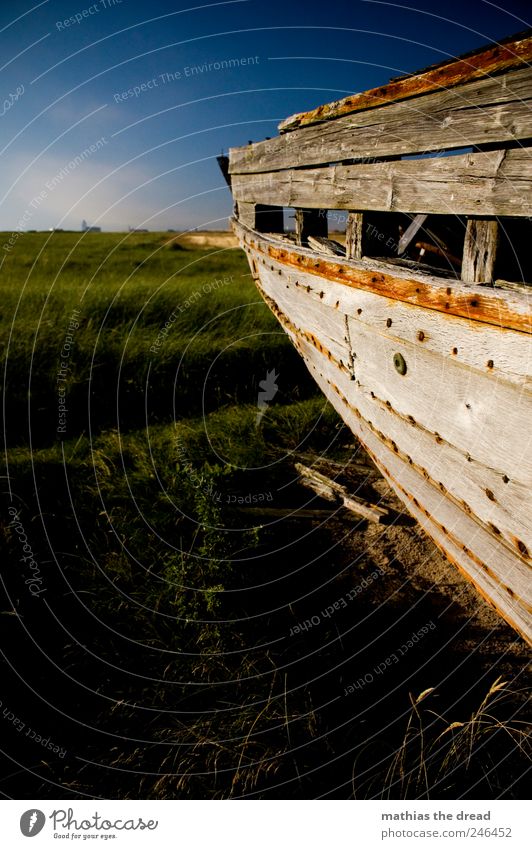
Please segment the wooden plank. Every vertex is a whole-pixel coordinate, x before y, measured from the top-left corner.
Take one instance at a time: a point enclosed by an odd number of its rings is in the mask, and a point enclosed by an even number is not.
[[[427,516],[426,511],[414,503],[415,496],[398,483],[382,466],[382,475],[395,490],[423,531],[429,536],[452,565],[458,569],[473,585],[483,599],[518,632],[527,643],[532,645],[532,626],[530,613],[519,601],[515,599],[502,583],[488,573],[486,567],[471,556],[466,543],[460,544],[445,531],[445,526],[433,520],[431,516]]]
[[[471,579],[473,575],[483,574],[485,594],[501,613],[514,624],[516,616],[520,619],[529,640],[532,635],[532,619],[530,615],[532,599],[530,595],[530,569],[494,534],[493,530],[468,513],[434,483],[423,476],[382,439],[382,434],[375,433],[362,416],[345,405],[345,400],[334,391],[332,365],[318,353],[317,358],[314,350],[310,350],[304,339],[300,344],[300,350],[313,375],[325,394],[364,446],[380,470],[387,475],[397,493],[411,511],[414,505],[432,525],[438,525],[441,536],[447,539],[461,553],[456,562]],[[471,562],[475,563],[479,573],[471,573]],[[513,616],[507,617],[511,608]]]
[[[412,241],[425,222],[428,216],[427,214],[417,214],[406,230],[402,235],[399,240],[397,251],[399,256],[405,252]]]
[[[346,161],[350,159],[379,158],[496,143],[506,144],[532,138],[532,68],[525,68],[498,77],[484,79],[455,88],[349,115],[320,125],[304,127],[288,134],[255,144],[230,150],[230,174],[252,173]]]
[[[336,165],[325,168],[293,169],[256,174],[233,174],[233,193],[236,200],[283,204],[287,206],[305,205],[309,207],[366,210],[468,215],[532,216],[532,147],[434,158],[351,165]]]
[[[296,302],[300,291],[292,292],[292,300],[283,286],[279,287],[277,274],[263,269],[261,273],[261,288],[285,329],[305,348],[315,363],[321,363],[320,370],[329,376],[330,386],[347,407],[362,417],[383,442],[447,496],[453,498],[469,514],[474,515],[486,524],[499,541],[503,541],[516,557],[525,557],[532,564],[532,468],[526,468],[520,456],[508,457],[508,444],[512,445],[512,435],[499,429],[500,449],[498,453],[490,451],[489,444],[497,439],[498,417],[491,416],[492,435],[482,437],[489,450],[478,458],[458,446],[470,443],[470,435],[462,422],[461,432],[455,431],[457,446],[447,441],[439,433],[421,426],[427,410],[425,383],[417,397],[408,385],[410,413],[400,413],[390,402],[397,394],[382,341],[375,332],[361,339],[353,325],[349,335],[358,350],[363,349],[381,377],[376,381],[373,374],[369,374],[359,356],[355,359],[356,377],[354,381],[327,348],[327,335],[321,332],[319,313],[311,315]],[[432,404],[438,410],[438,397],[444,390],[446,384],[457,379],[457,367],[449,364],[442,382],[433,392]],[[343,323],[341,314],[336,313],[337,337],[341,335]],[[441,404],[450,404],[450,417],[456,408],[452,399],[445,398]],[[501,463],[513,475],[512,480],[496,466]],[[389,388],[383,392],[382,387],[388,373]],[[343,357],[346,364],[349,355],[346,348]],[[412,380],[417,383],[419,373],[414,373]],[[527,412],[524,408],[522,420],[527,421]],[[438,374],[445,374],[443,364]],[[463,384],[464,370],[459,377]],[[515,399],[520,397],[516,388]]]
[[[340,256],[345,257],[346,251],[343,245],[336,241],[322,236],[308,236],[308,243],[309,247],[318,252],[330,256]]]
[[[328,233],[328,229],[327,210],[319,208],[306,209],[298,208],[295,211],[295,225],[296,241],[298,245],[307,245],[309,236],[322,237],[327,237]],[[292,204],[285,204],[290,206]]]
[[[501,473],[491,468],[485,461],[479,461],[459,448],[448,443],[406,416],[399,415],[383,401],[378,398],[377,392],[362,380],[356,381],[354,387],[345,374],[339,374],[336,379],[335,385],[349,404],[361,414],[375,433],[384,435],[384,442],[407,463],[415,468],[424,478],[433,482],[442,493],[455,499],[468,514],[474,515],[487,525],[498,539],[505,542],[512,553],[521,557],[521,552],[515,541],[519,539],[522,549],[532,553],[532,495],[529,483],[515,478],[505,484]],[[525,558],[530,565],[532,561],[530,556]],[[486,496],[488,491],[493,497]]]
[[[301,478],[301,483],[308,486],[320,496],[328,500],[336,501],[340,500],[344,507],[370,521],[377,523],[387,522],[390,518],[388,510],[378,506],[356,496],[350,495],[347,489],[336,481],[301,463],[296,463],[295,467]]]
[[[532,617],[530,613],[529,591],[530,583],[528,574],[516,571],[515,564],[502,545],[498,545],[489,533],[431,486],[406,465],[402,463],[360,422],[358,435],[370,455],[412,514],[450,560],[476,587],[484,598],[515,628],[519,631],[527,642],[532,644]]]
[[[473,53],[435,65],[417,73],[405,75],[391,81],[386,85],[347,97],[302,113],[298,113],[287,118],[279,124],[279,131],[285,132],[366,109],[439,90],[443,88],[448,88],[524,65],[532,61],[532,38],[527,33],[513,38],[504,44],[491,45]]]
[[[502,543],[490,528],[468,513],[434,483],[423,476],[382,439],[382,434],[375,433],[360,414],[346,406],[345,401],[334,389],[334,377],[333,366],[303,340],[298,340],[298,346],[313,375],[325,394],[364,446],[377,466],[388,478],[398,494],[417,518],[416,511],[422,514],[432,526],[437,525],[439,529],[438,536],[451,544],[459,554],[455,562],[473,581],[482,574],[483,593],[515,627],[516,617],[520,624],[519,630],[527,634],[527,640],[532,638],[532,628],[529,568]],[[471,563],[475,564],[475,571],[471,571]]]
[[[487,378],[450,361],[452,373],[445,374],[429,360],[436,355],[424,350],[418,338],[419,359],[406,350],[409,369],[404,378],[388,368],[391,352],[397,347],[386,335],[392,328],[385,326],[364,329],[361,317],[348,317],[349,333],[342,333],[346,317],[326,297],[323,286],[316,299],[310,297],[301,275],[289,268],[279,277],[280,264],[274,261],[266,265],[256,248],[251,252],[259,271],[261,288],[266,286],[265,297],[286,308],[289,317],[275,307],[275,313],[302,354],[318,384],[354,432],[416,518],[420,519],[436,542],[510,623],[530,640],[532,636],[530,585],[530,552],[522,538],[530,539],[532,520],[532,462],[523,432],[517,442],[509,416],[520,417],[515,409],[508,409],[503,396],[486,390],[482,383]],[[456,416],[453,397],[458,383],[458,404],[466,391],[476,407],[481,403],[482,427],[468,427],[467,420]],[[532,395],[507,384],[511,408],[520,405],[523,422],[529,421]],[[357,379],[352,381],[344,363],[355,345]],[[500,466],[512,465],[513,478],[505,481]],[[337,337],[334,355],[326,348],[328,335]],[[432,315],[431,319],[462,324],[463,320]],[[425,427],[427,417],[433,416],[439,431]],[[459,445],[449,441],[449,428],[455,427]],[[374,294],[360,292],[366,300],[385,301]],[[493,391],[501,390],[501,381],[492,378]],[[434,388],[447,394],[441,404]],[[478,336],[469,325],[472,347]],[[334,360],[343,351],[344,367]],[[499,334],[512,346],[507,332],[500,330]],[[468,444],[473,448],[468,461],[465,453]],[[421,311],[401,304],[400,310]],[[306,324],[297,328],[297,315]],[[410,421],[410,410],[419,417]]]
[[[361,259],[363,255],[364,241],[364,217],[362,212],[354,211],[350,211],[347,218],[346,227],[346,240],[345,244],[346,250],[346,259]]]
[[[513,383],[519,388],[532,389],[532,338],[529,334],[510,333],[506,328],[498,328],[489,324],[479,326],[467,319],[404,303],[376,294],[329,281],[324,285],[320,279],[307,273],[284,268],[279,263],[273,263],[273,272],[279,280],[278,270],[282,270],[282,284],[287,297],[302,299],[300,308],[310,319],[315,315],[333,350],[335,336],[345,342],[346,331],[338,332],[337,319],[331,318],[338,313],[363,324],[368,331],[385,334],[396,346],[404,342],[421,345],[434,353],[457,362],[470,373],[474,371],[492,374],[495,380]],[[347,348],[338,348],[338,358],[346,360]]]
[[[450,316],[455,315],[464,317],[481,325],[488,324],[532,334],[532,322],[528,287],[523,287],[522,293],[486,287],[473,287],[461,282],[432,276],[371,259],[349,261],[339,259],[317,258],[313,252],[296,246],[291,248],[271,239],[260,237],[254,232],[234,222],[235,231],[243,247],[256,250],[263,255],[263,262],[277,260],[284,266],[290,266],[300,274],[307,272],[319,280],[319,291],[326,293],[328,283],[334,281],[356,289],[382,295],[394,301],[407,303],[438,311]]]
[[[438,256],[446,260],[450,266],[460,269],[462,268],[462,259],[454,255],[449,251],[438,245],[423,241],[419,241],[415,243],[415,247],[420,250],[420,257],[423,257],[427,252]]]
[[[461,277],[463,281],[472,283],[487,282],[492,283],[499,235],[499,226],[496,220],[470,218],[467,222],[464,242]]]
[[[386,326],[371,327],[334,309],[307,299],[303,287],[287,287],[287,280],[279,277],[278,266],[272,271],[262,266],[260,275],[267,292],[292,324],[294,331],[337,367],[336,383],[342,380],[347,397],[360,387],[377,402],[400,418],[402,427],[408,426],[414,435],[411,450],[415,451],[415,440],[427,435],[427,447],[438,459],[446,444],[460,451],[463,465],[489,467],[496,475],[484,484],[481,500],[491,512],[494,503],[485,493],[494,489],[506,492],[509,481],[519,482],[531,490],[524,502],[532,519],[532,435],[528,433],[527,422],[532,421],[532,393],[491,374],[491,369],[473,371],[456,361],[449,350],[444,357],[431,351],[420,342],[399,344],[388,336]],[[394,355],[399,350],[407,364],[407,375],[399,376],[394,367]],[[511,509],[521,515],[521,505],[516,502]],[[456,475],[458,467],[454,465],[451,472]],[[523,492],[519,491],[518,499],[523,499]],[[528,543],[532,553],[532,537]]]
[[[236,202],[236,208],[238,220],[241,224],[254,230],[256,229],[256,204],[252,202],[248,202],[241,200]]]

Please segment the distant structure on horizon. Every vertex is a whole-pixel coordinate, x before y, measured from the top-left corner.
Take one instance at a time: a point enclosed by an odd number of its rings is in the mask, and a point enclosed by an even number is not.
[[[81,223],[81,230],[84,232],[101,232],[101,227],[95,226],[89,226],[87,223],[85,219],[83,219]]]
[[[128,225],[128,231],[132,233],[142,233],[149,232],[147,228],[140,228],[132,227]]]

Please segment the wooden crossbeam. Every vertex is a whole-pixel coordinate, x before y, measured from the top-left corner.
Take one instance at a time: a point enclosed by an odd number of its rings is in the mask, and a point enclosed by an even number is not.
[[[493,219],[484,219],[470,218],[467,222],[463,253],[461,277],[463,281],[473,283],[492,283],[499,235],[499,226],[497,221]]]
[[[327,210],[323,209],[308,209],[296,208],[295,213],[296,241],[300,245],[307,245],[309,236],[320,237],[327,237],[328,231]]]

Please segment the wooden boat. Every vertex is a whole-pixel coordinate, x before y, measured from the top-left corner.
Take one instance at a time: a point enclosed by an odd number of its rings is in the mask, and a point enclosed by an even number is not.
[[[531,275],[532,159],[532,37],[529,31],[461,57],[285,120],[277,137],[235,149],[219,159],[235,199],[234,231],[246,253],[257,287],[302,356],[313,377],[418,522],[448,558],[474,583],[480,593],[528,642],[532,642],[530,575],[532,563],[532,397],[531,290],[524,282]],[[346,218],[345,245],[329,238],[328,225]],[[294,209],[295,231],[284,231],[286,207]]]

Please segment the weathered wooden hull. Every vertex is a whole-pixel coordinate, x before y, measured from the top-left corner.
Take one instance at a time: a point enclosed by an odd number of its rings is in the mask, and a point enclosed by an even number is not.
[[[529,586],[532,561],[532,453],[530,449],[532,413],[532,346],[529,305],[525,295],[478,287],[474,292],[465,284],[405,271],[371,260],[352,261],[319,257],[311,251],[253,231],[235,220],[234,226],[260,292],[301,354],[317,384],[362,444],[413,516],[449,559],[473,582],[480,593],[528,642],[532,644],[532,597]]]

